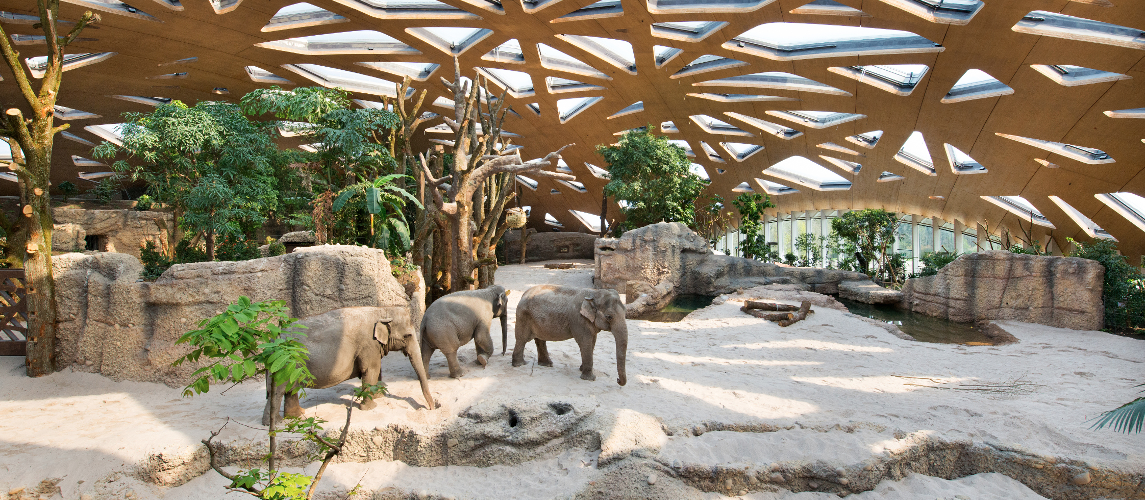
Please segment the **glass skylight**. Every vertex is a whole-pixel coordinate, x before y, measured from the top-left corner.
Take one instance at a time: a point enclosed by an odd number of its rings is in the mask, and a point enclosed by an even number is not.
[[[722,45],[725,49],[752,54],[770,59],[784,61],[815,58],[859,55],[939,52],[944,49],[939,45],[919,35],[905,31],[846,26],[780,22],[760,25],[747,31]]]
[[[861,10],[830,0],[813,0],[805,4],[790,11],[793,14],[820,15],[824,15],[854,17],[858,16],[869,17]]]
[[[994,204],[1020,217],[1024,220],[1045,227],[1056,228],[1046,217],[1024,198],[1019,196],[981,196],[981,198]]]
[[[668,140],[667,142],[672,145],[676,146],[684,150],[688,157],[695,157],[695,154],[688,141],[684,140]]]
[[[536,180],[522,175],[517,175],[516,180],[523,185],[534,191],[538,188],[539,184]]]
[[[576,191],[582,193],[587,192],[587,190],[583,184],[579,182],[575,181],[561,180],[556,181],[561,184],[571,188]]]
[[[595,90],[603,90],[603,87],[578,81],[555,77],[546,77],[546,85],[550,93],[574,92],[578,91]]]
[[[599,179],[610,179],[610,173],[606,170],[595,165],[585,162],[585,165],[593,176]]]
[[[90,141],[72,133],[65,130],[61,132],[61,136],[66,139],[75,142],[82,144],[89,147],[93,147],[96,145]]]
[[[744,122],[750,125],[760,129],[771,135],[787,140],[793,139],[802,135],[802,132],[796,130],[788,127],[749,116],[734,112],[725,112],[724,114],[728,116]]]
[[[385,19],[480,19],[477,15],[435,0],[334,0],[341,4],[353,8],[376,18]]]
[[[731,142],[722,142],[719,144],[737,161],[742,161],[764,149],[764,147],[759,145]]]
[[[953,173],[958,174],[969,174],[986,173],[987,169],[968,155],[957,148],[949,144],[944,145]]]
[[[1141,119],[1145,118],[1145,107],[1139,108],[1116,110],[1109,110],[1102,113],[1111,118],[1132,118]]]
[[[690,62],[669,78],[674,79],[719,70],[732,68],[747,65],[746,62],[714,55],[703,55]]]
[[[1133,193],[1125,192],[1114,192],[1116,193],[1096,194],[1095,197],[1128,220],[1140,230],[1145,231],[1145,198]]]
[[[644,106],[642,101],[638,101],[622,109],[616,113],[608,117],[608,119],[618,118],[624,116],[631,114],[642,112],[644,110]]]
[[[716,13],[749,12],[756,10],[774,1],[775,0],[647,0],[648,12],[655,14],[700,13],[707,14]]]
[[[869,149],[874,148],[884,132],[881,130],[872,131],[847,137],[846,140],[853,143]]]
[[[1012,28],[1015,32],[1074,40],[1138,49],[1145,49],[1145,33],[1141,30],[1057,13],[1037,10],[1028,13]]]
[[[557,37],[601,59],[615,67],[633,75],[637,74],[634,52],[632,46],[629,42],[608,38],[574,35],[557,35]]]
[[[768,110],[766,114],[808,126],[815,129],[822,129],[832,127],[840,124],[865,118],[865,115],[860,114],[820,111],[788,110]]]
[[[654,44],[653,49],[656,67],[659,68],[669,61],[684,52],[679,48],[668,47]]]
[[[263,83],[283,85],[289,85],[293,83],[289,80],[284,78],[256,66],[246,66],[245,71],[252,81],[259,83]]]
[[[1052,195],[1048,198],[1056,205],[1090,237],[1092,238],[1115,239],[1108,233],[1090,219],[1060,198]]]
[[[369,68],[403,77],[409,77],[414,80],[420,81],[424,81],[430,77],[441,65],[430,63],[398,62],[359,62],[358,65],[364,66]]]
[[[959,79],[941,101],[943,103],[954,103],[972,100],[1014,94],[1013,89],[983,71],[975,69],[970,69]]]
[[[160,20],[132,6],[117,0],[85,0],[81,3],[86,7],[96,10],[138,19],[152,21],[158,21]],[[39,17],[35,16],[35,22],[39,22]]]
[[[700,145],[702,149],[705,153],[709,160],[715,162],[724,163],[724,159],[709,145],[705,142],[701,141]]]
[[[775,164],[769,168],[763,171],[763,173],[815,190],[824,191],[850,189],[852,183],[841,176],[802,156],[793,156]]]
[[[492,34],[492,30],[481,28],[451,27],[425,27],[423,28],[407,28],[406,32],[441,50],[447,54],[460,55],[474,45]]]
[[[966,25],[981,9],[985,4],[979,0],[882,0],[886,3],[934,23],[958,25]]]
[[[754,102],[777,101],[799,101],[795,98],[753,94],[714,93],[688,93],[687,96],[725,103]]]
[[[751,193],[755,191],[751,187],[748,182],[742,182],[734,188],[733,187],[732,192],[741,193]]]
[[[1129,79],[1128,75],[1072,65],[1042,65],[1031,65],[1032,68],[1060,85],[1069,87]]]
[[[551,22],[556,23],[570,21],[575,21],[623,16],[623,10],[620,0],[601,0],[553,20]]]
[[[84,111],[63,106],[57,104],[54,107],[54,115],[55,117],[66,121],[99,118],[100,115]]]
[[[897,181],[905,179],[905,177],[888,171],[882,172],[876,182],[890,182]]]
[[[894,158],[901,163],[917,170],[930,176],[937,176],[934,166],[933,161],[921,132],[915,131],[909,136],[907,140],[897,153]]]
[[[100,53],[87,53],[65,54],[63,58],[63,71],[68,71],[104,61],[118,53],[114,52],[102,52]],[[47,69],[47,56],[37,56],[24,59],[25,63],[28,67],[29,71],[33,77],[38,79],[43,77]]]
[[[819,155],[820,158],[850,174],[858,174],[862,168],[861,164],[844,160],[823,155]]]
[[[564,71],[580,75],[606,79],[611,80],[610,76],[577,59],[547,45],[542,43],[537,44],[541,59],[541,63],[546,69]]]
[[[902,65],[861,65],[842,67],[834,67],[828,68],[831,72],[851,78],[883,90],[899,95],[906,96],[911,94],[928,70],[928,66],[919,64],[906,64]]]
[[[171,102],[172,98],[160,97],[149,97],[125,95],[114,95],[110,97],[125,101],[157,107]]]
[[[754,180],[761,189],[768,194],[773,196],[778,195],[796,193],[799,191],[798,190],[782,184],[758,178],[754,178]]]
[[[695,83],[691,85],[696,86],[710,86],[755,88],[800,91],[848,96],[853,96],[849,92],[800,76],[783,72],[763,72]]]
[[[283,66],[286,68],[313,82],[328,88],[335,88],[339,87],[351,91],[389,97],[397,97],[397,90],[398,84],[387,80],[330,67],[312,64],[296,64]],[[413,95],[415,89],[409,88],[405,97]]]
[[[72,155],[71,158],[74,165],[78,167],[91,168],[96,168],[101,167],[106,168],[107,166],[105,163],[95,160],[90,159],[76,155]]]
[[[306,2],[286,6],[279,10],[260,31],[266,32],[339,23],[350,21],[344,17]]]
[[[705,115],[690,115],[691,120],[707,132],[713,134],[743,136],[750,137],[754,135],[742,129],[741,129],[721,120]]]
[[[503,89],[507,89],[510,95],[515,98],[527,97],[534,95],[534,89],[531,77],[528,73],[497,68],[476,68],[483,73],[495,84]]]
[[[123,123],[113,123],[111,124],[104,124],[85,126],[84,130],[100,138],[121,147],[123,138],[122,133]]]
[[[510,39],[501,45],[493,49],[482,57],[483,60],[505,63],[518,64],[523,64],[525,61],[523,51],[517,39]]]
[[[564,227],[554,216],[549,213],[545,213],[545,220],[544,218],[546,224],[557,227]],[[560,194],[558,192],[553,194]]]
[[[702,179],[706,181],[710,181],[710,178],[706,170],[702,165],[695,163],[690,163],[689,171],[694,174],[698,176]]]
[[[1113,163],[1116,161],[1103,151],[1098,149],[1030,138],[1000,133],[996,133],[997,136],[1009,139],[1041,149],[1049,152],[1059,154],[1087,164],[1100,164]]]
[[[599,233],[601,230],[601,218],[599,214],[593,214],[576,210],[570,210],[568,211],[573,214],[575,218],[590,230]]]
[[[845,154],[857,156],[865,156],[865,155],[849,148],[836,144],[832,142],[825,142],[817,145],[818,148],[820,148]]]
[[[561,99],[557,101],[558,113],[562,124],[571,119],[602,99],[604,97],[577,97],[579,98]]]
[[[727,22],[707,21],[679,21],[675,22],[654,23],[651,28],[651,32],[654,37],[669,39],[688,42],[697,42],[706,38],[728,24]]]
[[[391,55],[406,54],[421,54],[418,50],[388,35],[377,31],[361,30],[348,32],[317,35],[280,40],[255,44],[258,47],[305,55],[328,55],[351,54],[374,55],[387,54]]]

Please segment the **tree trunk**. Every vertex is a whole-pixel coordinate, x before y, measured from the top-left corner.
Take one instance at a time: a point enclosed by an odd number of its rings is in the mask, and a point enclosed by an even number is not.
[[[607,232],[606,222],[607,220],[608,208],[607,195],[602,193],[601,217],[600,220],[600,229],[599,238],[604,238]]]
[[[56,370],[55,342],[57,334],[57,303],[51,258],[53,220],[48,192],[52,142],[51,123],[50,119],[45,127],[34,127],[38,147],[28,155],[28,177],[30,216],[26,222],[28,235],[24,249],[24,267],[27,290],[28,312],[28,323],[26,357],[26,371],[29,376],[36,377],[51,374]]]
[[[212,228],[208,228],[205,233],[205,239],[206,253],[208,261],[215,261],[215,243],[214,232]]]

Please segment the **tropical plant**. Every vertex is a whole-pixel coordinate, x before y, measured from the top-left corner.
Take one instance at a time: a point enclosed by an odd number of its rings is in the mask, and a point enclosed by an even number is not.
[[[1106,328],[1110,330],[1139,334],[1145,332],[1145,279],[1142,275],[1142,269],[1129,264],[1126,258],[1118,253],[1115,241],[1107,239],[1094,239],[1087,243],[1066,238],[1074,246],[1070,256],[1094,260],[1101,264],[1105,270],[1103,285],[1103,296],[1105,323]]]
[[[825,244],[822,238],[810,233],[805,233],[798,236],[793,243],[794,248],[798,251],[796,264],[802,267],[817,267],[822,259],[822,250]]]
[[[151,209],[153,204],[153,199],[148,195],[145,194],[140,196],[136,199],[136,203],[134,209],[138,211],[146,211]]]
[[[1145,422],[1145,397],[1139,397],[1113,410],[1106,411],[1102,413],[1091,427],[1095,429],[1101,429],[1108,425],[1112,427],[1116,432],[1136,433],[1140,433]],[[1136,387],[1143,387],[1145,384],[1141,384]]]
[[[690,171],[690,162],[684,149],[669,143],[666,137],[652,134],[650,125],[642,130],[633,130],[625,133],[616,145],[598,145],[596,151],[607,161],[610,180],[605,186],[604,194],[617,200],[625,219],[623,223],[628,230],[659,222],[680,222],[691,227],[695,225],[695,210],[694,201],[706,186],[705,181]]]
[[[882,209],[866,209],[846,212],[832,220],[832,229],[839,237],[851,242],[859,254],[855,257],[859,262],[859,270],[885,282],[897,282],[898,276],[887,272],[890,268],[887,267],[893,246],[895,231],[898,225],[897,216]],[[873,272],[870,267],[870,262],[875,264]]]
[[[728,228],[732,226],[735,219],[735,213],[727,209],[721,196],[717,194],[711,196],[704,205],[698,207],[695,211],[695,218],[694,223],[691,227],[695,232],[705,238],[711,247],[715,248],[719,241],[726,235]]]
[[[153,281],[159,278],[174,262],[156,247],[154,242],[149,240],[140,249],[140,259],[143,265],[143,270],[141,274],[142,279],[146,281]]]
[[[114,176],[103,178],[92,190],[92,192],[95,196],[98,203],[108,205],[113,199],[118,189],[118,183]]]
[[[286,249],[284,243],[272,237],[267,237],[266,240],[268,248],[267,252],[269,256],[273,257],[274,256],[284,255],[286,253]]]
[[[65,203],[73,196],[79,193],[78,187],[73,183],[69,181],[62,181],[57,187],[57,188],[63,196]]]
[[[198,329],[186,333],[177,340],[176,344],[189,344],[193,350],[173,363],[176,367],[185,362],[197,363],[201,359],[206,363],[192,373],[193,380],[183,391],[184,398],[208,392],[212,383],[241,383],[260,375],[270,378],[275,384],[291,387],[306,387],[314,380],[306,365],[309,353],[298,338],[304,335],[294,317],[290,318],[284,301],[270,301],[254,303],[244,295],[218,315],[200,321]],[[218,462],[218,452],[212,442],[223,429],[211,432],[211,437],[202,441],[207,449],[211,468],[230,481],[226,489],[247,493],[257,498],[279,500],[311,499],[327,466],[343,449],[348,433],[353,407],[364,399],[385,393],[384,384],[360,387],[354,391],[354,402],[347,406],[346,420],[339,437],[335,442],[323,436],[323,420],[315,418],[288,418],[281,430],[276,428],[275,418],[268,429],[269,452],[266,456],[267,469],[254,468],[231,474],[222,469]],[[322,463],[314,477],[277,469],[278,433],[297,434],[317,448],[314,458],[322,458]]]
[[[341,238],[336,238],[334,242],[356,243],[365,237],[370,247],[386,249],[390,256],[404,255],[411,248],[411,238],[408,224],[403,213],[406,203],[410,202],[419,209],[425,209],[416,197],[398,185],[395,181],[402,179],[412,179],[406,175],[391,174],[369,181],[364,181],[342,189],[333,200],[331,209],[341,219],[350,221],[344,227]],[[368,234],[360,230],[363,226],[368,228]]]
[[[245,238],[243,234],[239,233],[230,233],[221,237],[216,249],[216,259],[220,261],[240,261],[260,258],[261,254],[256,241]]]
[[[778,260],[776,255],[772,255],[772,251],[766,240],[764,233],[763,219],[767,208],[771,208],[775,206],[771,201],[769,196],[756,193],[741,193],[733,202],[740,215],[739,230],[741,237],[738,247],[742,256],[759,260]]]
[[[951,252],[942,251],[940,252],[928,252],[919,257],[923,266],[916,275],[918,277],[932,276],[936,275],[939,270],[955,260],[958,256]]]

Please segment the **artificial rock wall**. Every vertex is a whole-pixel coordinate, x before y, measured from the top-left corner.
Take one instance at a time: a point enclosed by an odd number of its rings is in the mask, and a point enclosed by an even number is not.
[[[200,320],[213,316],[244,294],[255,301],[284,300],[293,317],[303,318],[347,306],[408,306],[416,325],[420,323],[424,300],[424,287],[417,272],[407,273],[405,286],[392,276],[389,262],[382,251],[353,246],[326,245],[299,249],[292,254],[237,262],[213,262],[175,265],[154,282],[140,281],[141,263],[130,255],[112,253],[59,255],[52,258],[61,320],[56,351],[58,367],[100,373],[117,380],[161,382],[174,386],[185,385],[196,366],[171,367],[171,363],[190,350],[187,346],[174,344],[183,333],[196,328]]]
[[[594,244],[597,239],[596,235],[577,232],[538,232],[529,228],[529,234],[526,245],[526,262],[566,259],[594,259]],[[521,230],[512,230],[506,232],[502,239],[505,260],[510,263],[518,263],[520,259],[520,250]]]
[[[132,255],[138,259],[140,255],[140,248],[148,241],[153,241],[158,249],[166,249],[171,243],[171,232],[173,228],[173,215],[169,212],[128,210],[122,209],[93,210],[74,208],[55,208],[53,212],[54,225],[52,246],[54,251],[61,252],[84,251],[87,236],[102,236],[105,247],[101,251],[121,253]]]
[[[1104,311],[1102,299],[1104,268],[1095,261],[1080,258],[1037,256],[998,251],[964,254],[940,270],[937,275],[907,280],[903,288],[903,307],[921,313],[960,322],[987,320],[1013,320],[1081,330],[1100,330],[1104,324]]]

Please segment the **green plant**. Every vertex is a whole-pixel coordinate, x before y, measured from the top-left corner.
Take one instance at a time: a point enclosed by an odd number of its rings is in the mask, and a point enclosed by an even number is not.
[[[866,209],[847,212],[832,220],[832,229],[837,236],[852,243],[863,259],[856,258],[859,262],[859,270],[885,282],[897,282],[898,276],[887,272],[891,268],[887,266],[893,246],[895,231],[898,225],[897,216],[882,209]],[[873,272],[863,261],[875,264]]]
[[[153,205],[153,199],[149,195],[143,194],[136,199],[136,203],[134,207],[135,211],[146,211],[151,209]]]
[[[697,208],[695,212],[695,220],[692,229],[706,239],[711,247],[715,248],[718,243],[726,234],[728,228],[732,226],[736,213],[726,209],[722,196],[717,194],[711,196],[707,203]]]
[[[177,340],[176,344],[191,344],[193,350],[173,363],[176,367],[185,362],[195,363],[201,359],[207,362],[192,373],[193,380],[183,391],[184,398],[208,392],[212,382],[238,384],[262,374],[287,387],[306,387],[314,380],[307,367],[308,352],[298,338],[303,335],[296,319],[288,316],[284,301],[270,301],[254,303],[244,295],[220,314],[200,321],[198,329],[186,333]],[[212,441],[223,429],[211,432],[211,437],[202,441],[208,450],[210,467],[231,482],[226,489],[242,491],[260,499],[275,500],[299,500],[312,498],[318,483],[331,460],[341,452],[347,438],[353,407],[366,398],[385,393],[385,386],[380,384],[358,388],[354,392],[354,403],[347,406],[346,421],[338,440],[334,442],[322,436],[324,420],[313,418],[288,418],[283,429],[277,429],[274,418],[268,430],[269,451],[265,458],[268,465],[266,470],[255,468],[232,474],[221,469]],[[284,472],[277,469],[278,433],[296,434],[317,447],[314,457],[322,459],[321,465],[314,477],[301,474]]]
[[[929,252],[922,255],[920,259],[923,265],[922,269],[916,274],[917,277],[934,276],[941,269],[955,260],[958,256],[950,252],[942,251],[940,252]]]
[[[763,219],[766,209],[775,206],[771,201],[769,196],[756,193],[741,193],[733,202],[740,215],[739,231],[741,235],[739,249],[742,256],[759,260],[777,260],[778,255],[767,244],[763,230]]]
[[[1141,273],[1141,268],[1130,265],[1126,258],[1118,253],[1115,241],[1105,239],[1095,239],[1086,243],[1067,238],[1074,248],[1069,256],[1095,260],[1105,268],[1103,287],[1103,297],[1106,329],[1139,334],[1145,331],[1145,280]]]
[[[1048,251],[1042,251],[1040,244],[1034,240],[1028,247],[1020,243],[1013,244],[1007,249],[1010,253],[1034,255],[1046,255],[1044,256],[1053,255]]]
[[[256,241],[248,240],[241,234],[227,234],[222,237],[216,249],[216,259],[222,261],[239,261],[255,259],[261,257]]]
[[[100,181],[92,191],[96,197],[97,201],[101,204],[107,204],[111,202],[115,195],[118,188],[118,184],[113,175]]]
[[[190,240],[185,239],[176,244],[175,263],[186,263],[205,262],[209,260],[205,251],[201,250]]]
[[[1139,397],[1115,409],[1104,412],[1099,416],[1097,421],[1091,427],[1091,429],[1100,429],[1109,424],[1116,432],[1136,433],[1140,433],[1145,422],[1145,397]],[[1136,387],[1143,387],[1145,384],[1141,384]]]
[[[793,253],[788,252],[784,256],[784,263],[790,266],[795,266],[798,260],[797,256]]]
[[[695,225],[695,207],[694,203],[705,186],[705,181],[690,171],[690,162],[684,149],[669,143],[665,137],[652,134],[650,125],[643,130],[635,130],[625,133],[616,145],[598,145],[596,151],[607,161],[610,178],[604,189],[604,195],[616,199],[625,218],[624,225],[628,230],[663,221],[668,222],[680,222],[691,227]]]
[[[148,241],[140,248],[140,259],[144,266],[142,277],[145,281],[153,281],[159,278],[174,262],[168,258],[162,252],[157,249],[153,241]]]
[[[392,174],[344,188],[336,196],[331,207],[336,219],[341,219],[341,225],[336,220],[336,228],[341,229],[334,242],[357,243],[364,238],[367,244],[375,248],[385,249],[392,256],[402,255],[409,250],[411,245],[410,231],[402,210],[409,201],[419,209],[424,208],[417,198],[400,186],[397,181],[410,178],[404,175]]]
[[[267,237],[266,241],[268,246],[268,256],[276,256],[283,255],[287,252],[284,244],[278,240],[272,237]]]
[[[825,244],[822,239],[811,233],[805,233],[798,236],[793,244],[794,248],[798,251],[798,259],[797,264],[801,267],[817,267],[821,260],[822,250]]]
[[[72,196],[74,196],[79,193],[78,187],[73,183],[69,181],[62,181],[57,187],[57,188],[63,196],[66,203]]]

